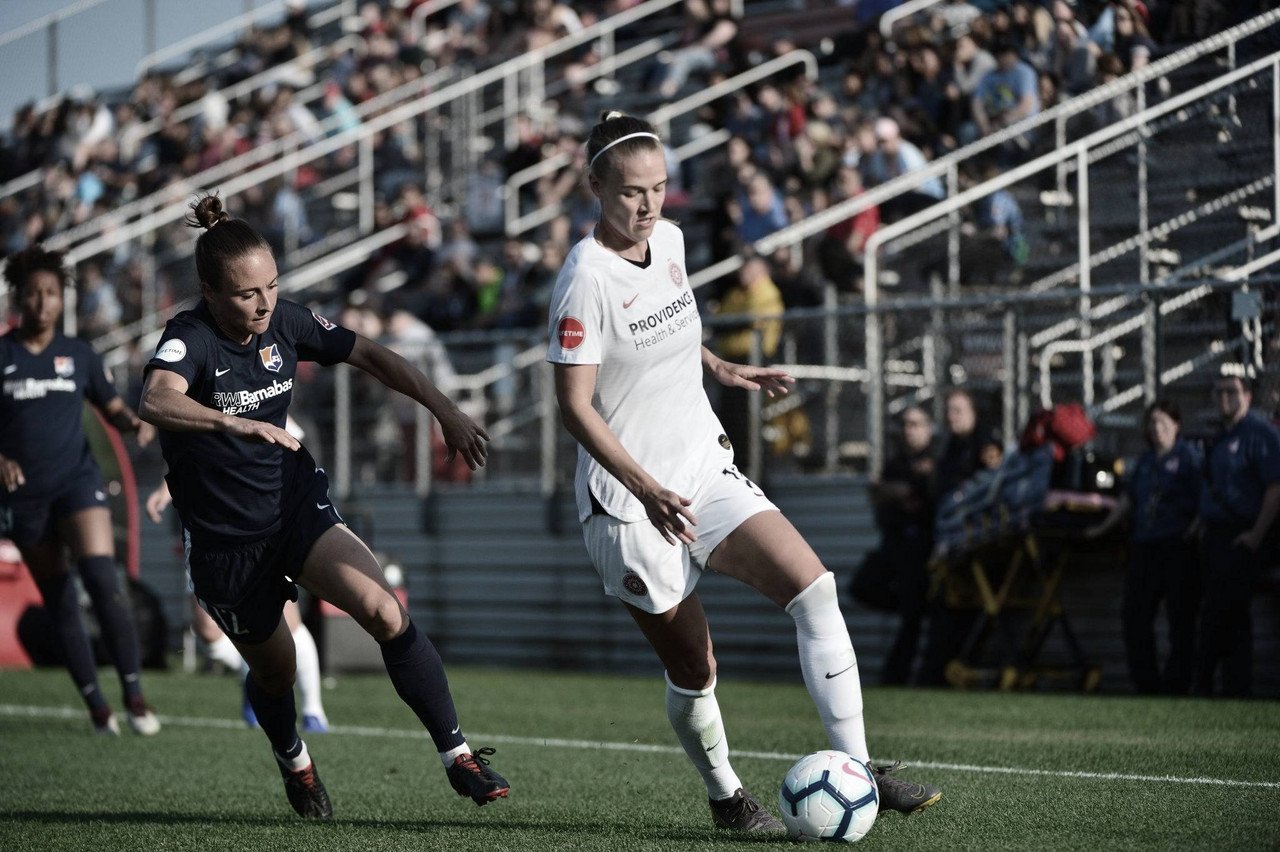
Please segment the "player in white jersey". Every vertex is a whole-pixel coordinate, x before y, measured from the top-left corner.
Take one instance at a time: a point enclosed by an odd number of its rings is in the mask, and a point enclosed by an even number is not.
[[[565,426],[579,443],[575,494],[587,548],[607,593],[621,599],[666,668],[668,717],[683,747],[705,782],[715,825],[745,831],[780,831],[783,827],[742,785],[730,764],[724,729],[715,695],[716,668],[707,621],[694,587],[702,571],[709,568],[747,583],[783,608],[796,620],[801,670],[832,746],[867,764],[878,783],[881,807],[911,814],[940,800],[938,788],[889,777],[894,768],[869,765],[856,658],[837,600],[835,580],[797,531],[756,486],[734,467],[731,447],[702,387],[703,370],[724,385],[781,394],[793,380],[782,370],[725,363],[701,344],[701,322],[687,282],[682,233],[660,216],[668,177],[660,139],[647,122],[611,111],[593,129],[587,142],[588,181],[602,208],[595,231],[572,248],[557,281],[550,308],[548,360],[554,364],[557,397]]]

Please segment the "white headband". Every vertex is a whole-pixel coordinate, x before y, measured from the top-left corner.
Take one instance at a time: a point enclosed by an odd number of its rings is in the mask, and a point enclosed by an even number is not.
[[[594,167],[594,163],[607,151],[620,143],[633,138],[646,137],[652,138],[660,143],[660,139],[656,134],[649,132],[634,132],[623,136],[609,143],[600,149],[588,164],[588,171]]]

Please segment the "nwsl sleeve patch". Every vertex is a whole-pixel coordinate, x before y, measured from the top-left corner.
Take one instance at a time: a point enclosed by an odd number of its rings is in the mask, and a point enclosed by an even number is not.
[[[312,315],[318,324],[322,326],[327,331],[331,331],[335,329],[336,325],[324,317],[312,311]]]
[[[560,320],[557,329],[557,338],[561,349],[567,351],[575,349],[585,341],[585,328],[582,322],[573,316],[566,316]]]
[[[155,358],[170,363],[175,363],[184,359],[187,353],[187,348],[185,343],[179,339],[171,339],[162,343],[155,354]]]

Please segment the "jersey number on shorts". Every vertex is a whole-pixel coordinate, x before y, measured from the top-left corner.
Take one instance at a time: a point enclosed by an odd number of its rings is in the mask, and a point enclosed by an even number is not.
[[[744,483],[752,492],[758,496],[764,496],[762,490],[749,479],[733,468],[726,468],[722,470],[723,474],[734,478]]]
[[[249,630],[240,628],[235,612],[204,604],[204,608],[217,623],[224,633],[229,637],[246,634]]]

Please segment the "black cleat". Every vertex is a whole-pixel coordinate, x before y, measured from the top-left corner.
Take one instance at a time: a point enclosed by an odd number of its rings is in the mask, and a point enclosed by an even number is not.
[[[715,827],[747,832],[760,832],[764,833],[785,832],[785,826],[759,803],[749,792],[740,787],[731,797],[721,800],[708,800]]]
[[[898,771],[903,766],[899,760],[890,765],[875,767],[868,763],[868,767],[875,779],[879,793],[880,811],[893,810],[908,815],[918,812],[938,802],[943,795],[937,787],[929,785],[910,782],[890,777],[890,773]]]
[[[459,796],[469,796],[477,805],[482,806],[499,798],[507,797],[510,789],[508,782],[500,775],[490,768],[487,757],[496,752],[494,748],[480,748],[473,754],[463,754],[458,756],[446,771],[449,782]]]
[[[314,760],[301,770],[291,770],[280,763],[280,770],[283,778],[288,801],[298,815],[305,819],[324,820],[331,819],[333,814],[331,803],[326,790],[317,772]]]

